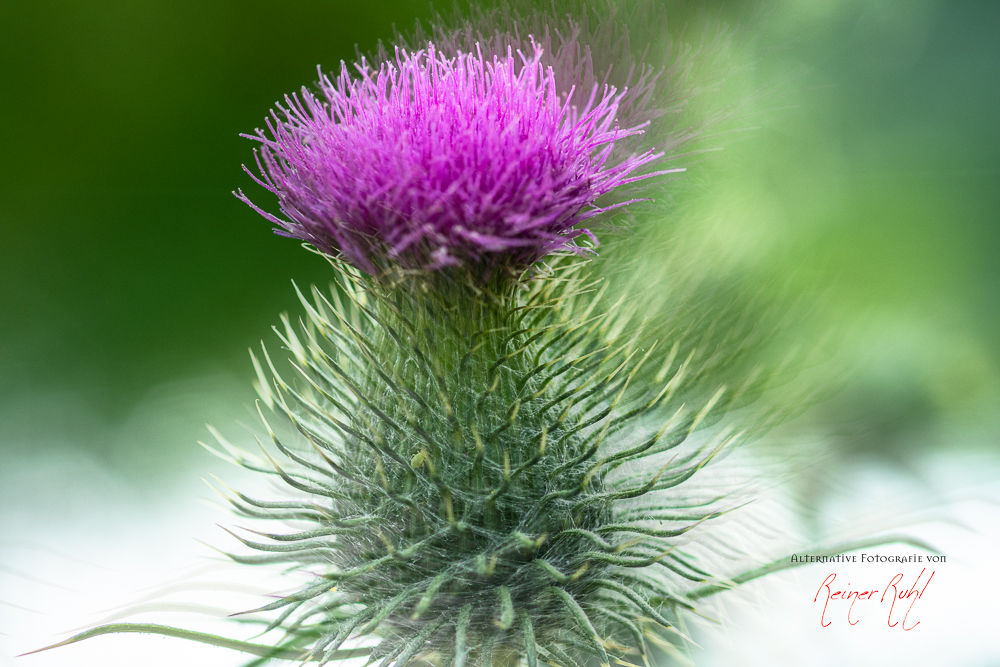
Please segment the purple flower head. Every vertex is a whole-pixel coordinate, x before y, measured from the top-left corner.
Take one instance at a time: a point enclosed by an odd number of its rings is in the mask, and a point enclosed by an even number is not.
[[[542,64],[543,50],[531,40],[532,53],[508,48],[505,54],[484,55],[482,49],[446,56],[429,41],[424,50],[410,51],[399,48],[375,70],[363,57],[352,73],[345,64],[336,80],[321,75],[319,96],[304,89],[268,120],[269,135],[260,129],[253,138],[262,144],[257,160],[263,179],[258,181],[278,197],[285,220],[260,209],[241,192],[237,196],[279,227],[278,233],[306,241],[328,254],[340,255],[364,271],[377,275],[390,263],[411,269],[436,269],[447,265],[493,263],[526,266],[553,251],[580,251],[574,239],[589,232],[576,226],[609,210],[638,200],[596,201],[624,184],[677,170],[651,172],[641,169],[663,156],[652,150],[622,155],[618,143],[643,132],[646,123],[620,128],[617,114],[626,91],[594,84],[583,99],[576,91],[560,92],[554,68]]]

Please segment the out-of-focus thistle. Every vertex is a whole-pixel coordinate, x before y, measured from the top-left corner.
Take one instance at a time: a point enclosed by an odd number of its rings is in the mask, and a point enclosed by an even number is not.
[[[241,564],[282,563],[313,577],[304,587],[256,610],[275,614],[267,628],[287,631],[281,644],[270,648],[176,630],[173,634],[280,658],[324,663],[360,656],[377,665],[501,666],[649,663],[650,643],[669,652],[684,636],[683,619],[700,598],[764,573],[760,570],[730,579],[715,575],[692,539],[743,500],[699,479],[712,460],[782,417],[779,411],[743,411],[741,419],[721,419],[752,403],[771,378],[743,361],[760,331],[719,311],[685,320],[672,305],[670,326],[644,321],[642,286],[618,289],[584,256],[587,224],[646,197],[639,188],[677,170],[668,163],[700,130],[675,120],[690,90],[689,50],[669,48],[661,64],[634,59],[627,32],[611,13],[594,23],[545,10],[524,15],[496,9],[422,32],[319,83],[319,92],[289,98],[258,135],[260,183],[278,197],[282,216],[272,215],[238,194],[288,236],[303,240],[329,257],[337,278],[334,290],[301,295],[306,317],[280,331],[296,377],[280,373],[268,353],[254,359],[262,401],[284,424],[260,413],[271,441],[262,460],[221,441],[221,456],[284,481],[290,495],[263,501],[234,491],[228,497],[240,515],[290,525],[241,542],[262,554],[230,556]],[[118,625],[91,631],[152,631],[171,634],[163,627]],[[650,2],[644,11],[660,22],[663,10]]]

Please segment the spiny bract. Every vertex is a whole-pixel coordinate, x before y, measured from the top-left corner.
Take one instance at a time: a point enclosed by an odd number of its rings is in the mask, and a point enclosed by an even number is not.
[[[287,326],[281,334],[299,378],[284,380],[269,357],[258,366],[261,398],[299,432],[291,441],[265,420],[274,445],[287,460],[258,460],[226,444],[226,449],[241,465],[278,475],[301,499],[263,502],[242,494],[229,498],[241,515],[291,522],[294,532],[264,533],[271,541],[243,541],[266,556],[231,555],[241,563],[286,563],[316,574],[306,587],[258,610],[280,612],[270,627],[286,627],[289,647],[303,647],[301,658],[324,662],[363,654],[376,664],[507,665],[548,663],[573,667],[595,658],[601,663],[646,661],[648,640],[670,648],[665,628],[680,636],[678,611],[695,609],[688,597],[701,581],[719,584],[683,546],[687,533],[732,508],[734,500],[685,484],[715,456],[748,434],[728,428],[699,429],[759,390],[763,376],[739,388],[712,387],[717,368],[734,366],[740,345],[714,347],[700,355],[679,338],[669,345],[655,345],[638,325],[636,303],[609,302],[579,260],[565,262],[543,279],[482,284],[472,273],[436,272],[389,285],[334,261],[341,281],[328,297],[313,289],[302,328]]]

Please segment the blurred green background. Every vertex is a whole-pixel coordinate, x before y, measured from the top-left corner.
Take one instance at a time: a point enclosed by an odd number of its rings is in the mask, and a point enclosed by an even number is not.
[[[0,404],[4,407],[0,449],[66,438],[125,471],[137,465],[151,473],[176,456],[197,455],[187,432],[110,444],[103,427],[123,421],[153,388],[194,377],[228,377],[236,388],[251,376],[245,349],[267,335],[277,313],[296,304],[290,282],[326,281],[324,261],[269,233],[269,225],[229,194],[236,187],[256,189],[239,166],[251,160],[252,143],[237,136],[260,125],[275,100],[315,80],[317,63],[328,70],[353,57],[355,43],[365,50],[431,12],[425,0],[355,3],[336,0],[276,4],[251,1],[7,2],[0,5],[0,122],[5,130],[5,157],[0,164]],[[721,244],[747,244],[750,260],[770,273],[826,283],[848,318],[865,312],[874,324],[861,346],[877,350],[876,361],[852,395],[886,427],[863,444],[870,449],[900,447],[899,428],[936,423],[995,426],[1000,360],[1000,123],[995,122],[1000,101],[1000,4],[986,0],[783,0],[775,4],[766,27],[770,52],[759,62],[761,83],[795,75],[764,107],[788,107],[759,117],[762,129],[732,148],[729,175],[714,186],[731,206]],[[737,21],[744,2],[715,2],[725,16]],[[193,430],[208,416],[189,414]]]

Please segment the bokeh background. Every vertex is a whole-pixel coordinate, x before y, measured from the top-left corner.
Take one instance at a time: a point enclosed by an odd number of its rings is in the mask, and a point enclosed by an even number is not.
[[[252,160],[252,143],[238,135],[258,127],[274,102],[355,55],[431,13],[426,1],[260,3],[255,0],[31,1],[0,2],[0,122],[4,135],[0,175],[0,665],[117,665],[242,664],[226,652],[155,637],[102,638],[58,652],[14,660],[13,656],[66,636],[58,634],[100,619],[102,610],[142,597],[140,590],[181,575],[213,553],[190,538],[221,544],[227,516],[198,502],[213,493],[198,480],[208,472],[238,480],[236,472],[198,447],[209,421],[236,440],[255,422],[248,348],[267,336],[279,313],[296,307],[293,285],[329,280],[324,260],[269,232],[269,225],[229,193],[254,187],[239,165]],[[804,295],[823,285],[822,308],[831,320],[851,322],[847,355],[862,361],[850,385],[822,407],[824,466],[804,471],[797,490],[827,514],[895,507],[900,515],[935,507],[945,519],[931,536],[955,560],[953,588],[976,577],[997,551],[1000,409],[1000,4],[987,0],[777,0],[755,41],[755,68],[740,85],[773,89],[748,126],[713,163],[692,233],[703,235],[703,247]],[[846,648],[856,636],[799,632],[781,595],[799,585],[784,579],[747,607],[729,638],[708,634],[698,664],[827,664],[810,650]],[[1000,654],[981,629],[992,613],[988,603],[957,597],[951,603],[970,611],[930,639],[892,644],[897,653],[935,651],[953,665],[1000,665]],[[707,2],[726,20],[739,22],[745,3]],[[792,638],[775,654],[775,633]]]

